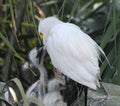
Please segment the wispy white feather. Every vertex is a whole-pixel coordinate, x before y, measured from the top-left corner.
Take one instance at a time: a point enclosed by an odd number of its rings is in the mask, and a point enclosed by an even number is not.
[[[100,73],[99,64],[100,56],[102,53],[105,57],[105,55],[103,51],[97,44],[94,40],[93,40],[77,26],[73,24],[69,23],[65,23],[61,21],[54,17],[48,17],[39,23],[39,32],[42,32],[44,36],[43,35],[44,46],[46,47],[48,54],[49,54],[53,64],[59,71],[75,81],[79,83],[89,87],[93,89],[97,89],[97,85],[98,87],[100,86],[99,81],[99,77],[98,77]]]
[[[43,54],[41,58],[41,62],[39,64],[39,58],[37,58],[37,52],[38,52],[36,48],[34,48],[30,51],[29,56],[29,58],[33,65],[39,70],[40,74],[40,79],[30,86],[26,93],[26,95],[27,97],[32,96],[36,97],[41,100],[42,100],[44,95],[45,95],[46,91],[45,92],[47,81],[47,72],[43,64],[44,55],[46,54]]]
[[[50,80],[48,83],[48,93],[44,96],[43,101],[44,105],[47,106],[67,106],[67,104],[63,101],[63,97],[61,96],[60,91],[62,89],[60,85],[65,85],[64,81],[63,80],[54,78],[55,79]]]

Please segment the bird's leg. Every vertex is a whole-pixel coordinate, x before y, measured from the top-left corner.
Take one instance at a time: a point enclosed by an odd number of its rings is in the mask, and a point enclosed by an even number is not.
[[[100,83],[106,93],[106,97],[105,100],[109,99],[109,97],[111,97],[109,93],[102,83],[101,81]]]
[[[81,96],[84,89],[84,87],[85,86],[81,85],[78,95],[80,97]]]
[[[45,51],[43,47],[39,48],[41,49],[38,49],[36,58],[39,58],[39,63],[41,63],[41,61],[45,54]]]
[[[68,81],[68,80],[66,76],[65,77],[66,87],[69,93],[70,91],[68,84],[69,86]]]
[[[81,96],[83,91],[84,91],[84,99],[85,103],[84,101],[85,105],[86,106],[87,106],[87,96],[88,90],[86,86],[83,85],[82,84],[78,93],[78,97],[80,97]]]
[[[66,84],[64,85],[66,85],[67,93],[69,96],[70,90],[68,84],[68,80],[66,76],[65,75],[65,80]],[[69,106],[70,105],[69,98],[67,101],[67,106]]]
[[[85,106],[87,106],[87,99],[88,89],[85,85],[84,87],[84,91],[85,97]]]

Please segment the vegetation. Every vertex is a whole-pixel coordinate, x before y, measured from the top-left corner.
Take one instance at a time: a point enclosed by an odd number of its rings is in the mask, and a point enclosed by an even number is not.
[[[18,83],[17,81],[21,81],[23,86],[25,90],[34,82],[39,78],[39,74],[38,70],[34,69],[25,71],[22,68],[23,63],[27,61],[29,61],[28,58],[28,54],[31,49],[36,46],[39,47],[41,46],[41,40],[39,39],[39,35],[37,29],[38,24],[41,18],[44,18],[52,15],[56,15],[62,20],[66,22],[70,22],[80,26],[80,28],[90,35],[103,49],[110,63],[110,66],[108,63],[106,59],[104,58],[103,57],[100,63],[101,73],[101,77],[103,82],[109,82],[120,85],[120,1],[118,0],[1,0],[0,3],[0,81],[3,82],[13,82]],[[46,69],[48,70],[49,76],[51,76],[53,72],[53,67],[48,56],[47,54],[44,61]],[[18,85],[17,87],[20,89],[23,89]],[[17,85],[11,84],[9,85],[13,86]]]

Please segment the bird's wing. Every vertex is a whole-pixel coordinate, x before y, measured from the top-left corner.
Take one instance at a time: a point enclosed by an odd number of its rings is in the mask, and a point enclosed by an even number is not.
[[[48,53],[49,54],[53,64],[59,71],[67,76],[81,84],[85,85],[91,88],[96,89],[97,75],[98,73],[99,75],[99,65],[98,67],[99,51],[98,46],[89,36],[79,29],[80,28],[72,24],[66,23],[63,24],[60,24],[55,26],[51,31],[46,45]],[[99,86],[99,83],[98,84]]]

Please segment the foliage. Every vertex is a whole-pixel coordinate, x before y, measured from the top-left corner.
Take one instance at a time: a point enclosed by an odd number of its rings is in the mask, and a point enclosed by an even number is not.
[[[38,35],[37,26],[41,18],[47,17],[53,15],[58,15],[58,17],[62,20],[66,22],[70,22],[74,23],[79,26],[87,33],[103,48],[110,63],[110,66],[108,63],[104,57],[103,57],[101,63],[100,61],[101,73],[101,77],[104,82],[110,82],[115,83],[120,85],[120,41],[119,43],[120,37],[119,38],[120,30],[120,26],[119,28],[120,22],[120,4],[119,0],[5,0],[1,0],[0,3],[0,81],[7,81],[11,79],[16,77],[19,78],[22,83],[24,87],[24,89],[27,89],[37,78],[38,80],[39,75],[38,71],[34,70],[36,76],[29,70],[26,71],[22,70],[22,65],[25,61],[29,61],[28,58],[28,54],[31,49],[35,46],[41,47],[41,40],[40,40]],[[45,62],[44,62],[47,69],[50,74],[51,75],[53,68],[53,67],[48,56],[46,54]]]

